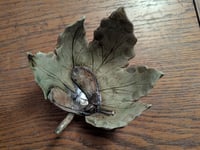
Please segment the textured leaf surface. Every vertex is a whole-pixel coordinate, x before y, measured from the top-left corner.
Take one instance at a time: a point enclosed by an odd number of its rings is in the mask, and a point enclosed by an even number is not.
[[[35,55],[29,55],[30,58],[29,61],[31,64],[35,77],[36,82],[37,82],[42,89],[44,93],[45,98],[47,98],[49,92],[52,87],[58,87],[64,90],[66,90],[75,91],[74,86],[71,79],[71,71],[76,62],[82,64],[88,59],[88,55],[84,54],[84,52],[87,52],[87,43],[85,39],[85,32],[83,24],[84,20],[85,19],[81,19],[74,24],[67,27],[63,33],[59,35],[57,42],[57,46],[54,52],[49,52],[48,54],[40,52],[39,52]],[[75,57],[72,56],[74,55]],[[75,61],[78,60],[80,61]]]
[[[95,30],[94,34],[94,38],[93,40],[89,45],[89,50],[92,56],[92,69],[97,75],[102,72],[106,72],[112,68],[112,70],[118,69],[121,67],[123,67],[128,64],[129,59],[134,57],[134,53],[133,48],[137,40],[133,33],[133,26],[131,22],[129,21],[123,8],[119,8],[119,9],[113,12],[109,17],[102,20],[99,27]],[[100,76],[102,75],[101,73]]]
[[[140,115],[143,111],[151,107],[151,104],[146,104],[139,102],[126,102],[124,103],[118,103],[117,108],[115,107],[116,105],[113,107],[115,111],[115,115],[113,116],[108,116],[100,114],[97,113],[91,116],[87,116],[86,118],[86,122],[96,127],[98,127],[106,129],[112,129],[121,127],[125,126],[136,117]],[[111,108],[109,107],[108,107],[109,109]]]
[[[146,95],[153,86],[158,79],[163,76],[162,72],[160,72],[154,69],[149,69],[144,66],[134,67],[132,66],[127,69],[125,68],[121,69],[117,72],[113,73],[115,72],[110,71],[110,75],[112,76],[112,80],[109,80],[109,78],[104,78],[101,83],[101,90],[102,98],[103,102],[102,107],[113,110],[116,114],[113,116],[106,116],[102,114],[96,114],[89,116],[86,117],[86,122],[87,122],[95,126],[104,128],[109,129],[113,129],[118,127],[122,127],[126,125],[136,117],[140,115],[144,110],[148,109],[151,105],[152,104],[145,104],[138,101],[137,100],[141,97]]]
[[[144,66],[132,66],[128,68],[124,67],[128,64],[128,60],[135,56],[133,49],[137,41],[133,33],[134,29],[132,24],[128,19],[123,8],[119,8],[110,15],[109,17],[102,20],[100,25],[94,33],[94,40],[88,44],[85,39],[84,18],[67,27],[63,33],[59,35],[57,45],[55,51],[47,54],[39,52],[35,55],[29,54],[29,59],[36,81],[43,91],[45,98],[49,98],[57,106],[64,110],[77,114],[76,111],[72,111],[68,108],[72,107],[78,109],[77,105],[73,101],[72,96],[75,92],[75,88],[72,80],[71,79],[71,71],[74,66],[85,66],[91,70],[97,78],[102,98],[102,107],[106,109],[112,110],[116,113],[112,116],[108,116],[98,113],[86,117],[86,122],[94,126],[108,129],[112,129],[125,126],[137,116],[139,116],[144,110],[148,109],[151,105],[142,103],[137,101],[140,97],[145,96],[163,74],[155,69],[148,68]],[[62,107],[57,103],[61,104],[67,108]]]

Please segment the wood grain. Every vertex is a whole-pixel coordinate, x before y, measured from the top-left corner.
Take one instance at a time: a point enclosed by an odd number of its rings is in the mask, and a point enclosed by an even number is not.
[[[200,31],[196,17],[192,1],[184,0],[151,0],[147,1],[141,0],[113,0],[107,1],[101,0],[95,2],[91,0],[78,1],[46,0],[37,1],[15,0],[1,0],[0,5],[0,93],[1,98],[0,111],[0,149],[18,149],[22,150],[33,149],[88,149],[119,150],[123,149],[130,150],[139,149],[143,150],[147,149],[160,150],[174,149],[179,150],[185,149],[192,150],[196,150],[200,149],[200,61]],[[142,101],[153,104],[152,108],[130,123],[127,127],[111,131],[107,131],[94,128],[84,122],[84,119],[77,116],[60,137],[53,133],[54,129],[67,114],[44,99],[41,90],[34,81],[33,75],[27,63],[26,52],[36,53],[38,51],[48,52],[53,50],[56,43],[57,35],[62,32],[65,26],[74,22],[82,16],[86,16],[86,24],[87,37],[90,41],[93,36],[93,32],[98,25],[101,19],[120,6],[124,6],[130,19],[134,24],[138,42],[135,48],[136,53],[136,57],[130,61],[131,64],[146,65],[162,70],[165,74],[148,96],[141,99]]]

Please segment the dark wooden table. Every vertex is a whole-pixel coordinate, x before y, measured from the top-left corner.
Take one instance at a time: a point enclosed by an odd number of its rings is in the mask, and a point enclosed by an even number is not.
[[[162,150],[173,149],[177,150],[182,149],[195,150],[200,149],[200,32],[192,0],[152,0],[148,1],[142,0],[134,0],[130,1],[122,0],[111,0],[95,2],[91,0],[79,1],[48,0],[44,1],[8,0],[1,0],[0,3],[0,105],[0,149],[18,149],[22,150],[35,149],[84,149],[88,150],[93,149],[133,150],[135,149]],[[163,71],[165,75],[157,84],[149,95],[140,100],[154,105],[150,110],[146,111],[138,118],[130,123],[127,127],[111,131],[107,131],[95,128],[85,123],[83,118],[77,116],[60,137],[53,132],[55,128],[67,113],[54,106],[54,105],[44,100],[41,89],[35,84],[32,72],[28,65],[26,52],[30,52],[35,53],[39,51],[46,52],[52,51],[55,47],[57,36],[63,30],[65,26],[74,22],[83,16],[86,16],[86,23],[87,37],[90,41],[93,36],[93,32],[103,17],[107,16],[114,10],[121,6],[125,6],[129,19],[135,24],[135,32],[138,39],[138,42],[135,48],[136,53],[136,57],[130,61],[132,64],[145,65],[156,68]]]

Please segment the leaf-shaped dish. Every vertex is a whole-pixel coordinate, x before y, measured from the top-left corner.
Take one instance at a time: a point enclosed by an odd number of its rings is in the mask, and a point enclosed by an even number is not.
[[[71,25],[67,26],[64,32],[59,35],[57,45],[55,51],[47,54],[40,52],[34,55],[28,53],[28,58],[34,73],[35,79],[38,84],[43,90],[45,99],[49,99],[53,103],[62,109],[71,113],[67,117],[61,124],[57,133],[61,132],[64,128],[73,118],[73,114],[81,115],[85,116],[86,122],[96,127],[111,129],[122,127],[126,125],[136,117],[140,115],[144,110],[148,109],[151,105],[142,103],[137,101],[140,97],[145,96],[154,85],[157,80],[163,76],[163,73],[154,69],[143,66],[132,66],[127,68],[128,60],[134,57],[134,53],[133,48],[137,41],[137,40],[133,33],[134,29],[132,23],[129,21],[123,8],[119,8],[110,15],[109,17],[102,20],[100,25],[94,33],[94,39],[88,45],[85,38],[84,18]],[[74,77],[78,74],[78,78]]]

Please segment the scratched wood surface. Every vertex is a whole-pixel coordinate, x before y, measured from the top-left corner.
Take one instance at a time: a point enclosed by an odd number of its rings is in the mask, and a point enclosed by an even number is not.
[[[97,1],[59,0],[37,1],[15,0],[1,0],[0,3],[0,105],[0,149],[18,149],[22,150],[35,149],[85,149],[122,150],[147,149],[158,150],[187,149],[191,150],[200,149],[200,38],[200,30],[197,21],[192,1],[184,0],[134,0],[130,1],[122,0]],[[26,52],[36,53],[37,51],[48,52],[53,50],[56,43],[57,35],[62,32],[65,26],[75,21],[84,15],[87,17],[85,25],[87,33],[87,37],[90,41],[93,36],[93,32],[103,17],[107,16],[114,10],[121,6],[125,6],[129,19],[135,24],[135,32],[138,39],[138,42],[135,48],[136,53],[136,57],[130,61],[131,64],[146,65],[162,70],[165,74],[148,96],[141,99],[144,102],[153,104],[152,108],[130,123],[127,127],[111,131],[107,131],[94,128],[84,122],[84,118],[76,117],[63,134],[58,136],[54,134],[54,130],[61,120],[65,117],[66,113],[55,106],[44,100],[41,89],[34,83],[33,75],[27,63]]]

